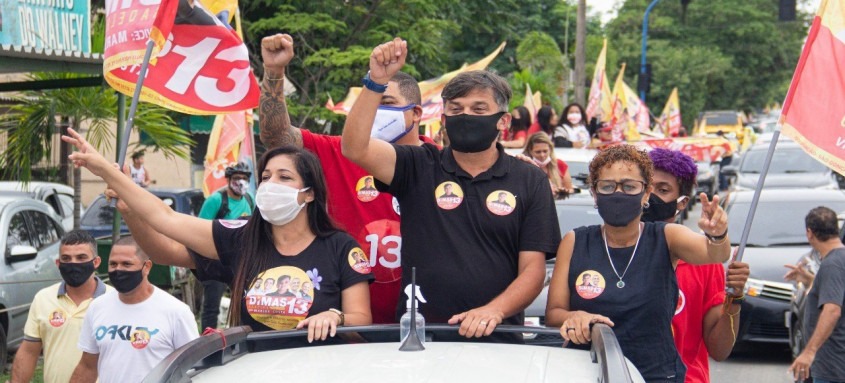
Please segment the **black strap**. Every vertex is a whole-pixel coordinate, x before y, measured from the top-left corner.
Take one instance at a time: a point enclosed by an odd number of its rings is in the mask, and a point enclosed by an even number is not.
[[[217,192],[221,194],[221,204],[215,219],[224,219],[230,213],[228,202],[228,196],[227,189],[225,188]],[[248,192],[243,195],[246,197],[249,207],[250,211],[253,211],[255,206],[254,202],[250,194]]]

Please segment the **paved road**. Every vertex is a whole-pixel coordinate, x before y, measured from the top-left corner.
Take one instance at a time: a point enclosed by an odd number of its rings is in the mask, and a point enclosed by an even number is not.
[[[787,346],[763,344],[752,344],[750,345],[743,345],[741,349],[736,349],[726,361],[718,362],[711,360],[710,369],[711,382],[715,383],[728,382],[767,383],[788,383],[793,382],[786,372],[791,363],[791,355]],[[700,216],[700,204],[697,204],[684,224],[692,229],[698,230],[697,222]]]

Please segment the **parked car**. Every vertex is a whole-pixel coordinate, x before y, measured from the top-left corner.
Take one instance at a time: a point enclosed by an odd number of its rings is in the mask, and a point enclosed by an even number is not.
[[[599,151],[595,149],[579,148],[555,148],[555,158],[565,161],[569,168],[570,175],[572,178],[573,187],[581,189],[588,189],[586,182],[589,172],[589,163]],[[506,153],[514,155],[523,153],[523,149],[506,149]]]
[[[594,206],[594,201],[587,189],[583,189],[578,193],[571,195],[568,199],[555,201],[555,205],[562,236],[577,227],[601,224],[602,220]],[[526,325],[545,325],[545,311],[548,293],[548,289],[555,262],[554,258],[547,261],[546,266],[546,276],[544,282],[543,289],[539,295],[525,310]]]
[[[4,261],[0,263],[0,362],[4,368],[9,348],[18,348],[24,337],[23,332],[30,304],[38,291],[61,280],[61,276],[54,262],[59,256],[60,241],[65,232],[58,216],[46,203],[23,196],[0,196],[0,246],[3,250]]]
[[[15,181],[2,181],[0,184],[0,195],[14,196],[18,195],[42,201],[48,204],[52,209],[60,218],[63,226],[66,231],[72,230],[73,226],[73,205],[74,191],[72,187],[58,183],[33,181],[25,185],[21,182]]]
[[[717,194],[719,189],[718,164],[707,162],[696,162],[698,171],[697,178],[697,188],[696,188],[693,200],[701,193],[705,193],[710,198]],[[691,207],[693,203],[687,205]]]
[[[740,142],[744,139],[745,131],[741,115],[738,111],[732,110],[725,111],[707,111],[703,112],[700,118],[698,130],[698,134],[716,134],[720,132],[726,135],[731,134],[735,135]]]
[[[803,188],[840,189],[845,183],[842,177],[823,164],[804,152],[798,144],[793,142],[780,142],[776,147],[769,170],[766,177],[764,187],[768,189],[773,188]],[[722,169],[722,173],[727,176],[736,178],[734,184],[736,190],[752,190],[756,188],[758,179],[763,167],[769,146],[769,144],[752,146],[744,153],[738,166],[729,165]]]
[[[247,327],[235,327],[216,334],[201,337],[176,350],[151,371],[144,381],[150,383],[205,383],[242,381],[249,382],[266,380],[269,374],[308,376],[305,381],[324,382],[342,381],[349,382],[522,382],[623,383],[644,381],[638,371],[624,356],[611,327],[599,323],[592,328],[591,350],[563,348],[560,342],[552,347],[528,344],[506,344],[474,342],[447,342],[427,341],[422,351],[400,351],[398,325],[338,327],[338,336],[356,339],[347,344],[329,345],[313,345],[297,348],[284,347],[288,340],[305,338],[307,330],[252,332]],[[548,335],[555,334],[561,339],[557,329],[510,326],[497,326],[495,332],[530,332]],[[426,325],[426,334],[457,331],[458,326]],[[365,341],[375,336],[397,339],[392,342]],[[260,344],[262,351],[255,351]]]
[[[810,252],[811,248],[807,242],[804,218],[810,210],[820,205],[827,206],[836,211],[845,211],[845,192],[838,190],[816,189],[765,189],[762,193],[753,221],[743,260],[749,264],[751,274],[746,285],[746,300],[743,304],[738,341],[788,344],[789,337],[790,302],[793,298],[794,288],[792,284],[783,282],[784,264],[793,264],[804,254]],[[729,217],[728,228],[732,245],[738,245],[751,202],[753,190],[731,192],[726,199],[726,210]]]
[[[91,203],[86,212],[81,219],[80,228],[87,231],[96,238],[111,236],[115,209],[106,199],[104,195],[100,195]],[[178,212],[189,214],[196,216],[199,212],[205,199],[200,189],[186,189],[162,188],[160,189],[150,189],[151,193],[157,196],[173,209]],[[127,234],[129,231],[125,223],[121,221],[121,226],[120,230],[121,234]]]

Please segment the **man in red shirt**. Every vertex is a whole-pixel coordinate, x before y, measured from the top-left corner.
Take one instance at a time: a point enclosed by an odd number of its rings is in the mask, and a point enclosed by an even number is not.
[[[691,265],[680,260],[675,271],[680,292],[672,325],[675,344],[681,357],[687,368],[686,383],[709,382],[709,370],[708,355],[718,361],[725,360],[729,355],[735,342],[739,326],[739,316],[745,283],[749,276],[748,263],[730,262],[726,278],[723,264],[701,265]],[[664,221],[674,224],[676,215],[687,207],[696,180],[697,168],[692,158],[680,152],[663,149],[654,149],[649,154],[654,164],[654,190],[649,199],[649,207],[643,212],[642,221]],[[726,305],[725,284],[733,290]],[[711,240],[718,243],[718,237]]]
[[[330,215],[340,223],[341,227],[356,239],[364,250],[375,276],[375,282],[370,285],[373,324],[397,322],[395,314],[401,285],[400,251],[402,240],[399,228],[400,216],[398,201],[391,194],[376,191],[371,185],[372,175],[344,157],[341,152],[340,136],[315,134],[307,130],[291,126],[284,95],[284,83],[285,69],[294,56],[293,38],[286,34],[278,34],[262,39],[262,56],[265,71],[260,103],[260,139],[267,148],[288,145],[302,146],[313,152],[321,161],[329,191],[328,207]],[[373,136],[385,141],[402,145],[420,145],[424,142],[432,142],[428,137],[418,135],[419,124],[422,114],[420,90],[417,81],[413,77],[400,72],[391,79],[381,99],[381,104],[375,120]]]

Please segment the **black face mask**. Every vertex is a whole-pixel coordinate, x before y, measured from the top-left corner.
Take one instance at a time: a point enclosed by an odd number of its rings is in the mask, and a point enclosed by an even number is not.
[[[72,287],[78,287],[84,284],[91,276],[94,271],[94,260],[80,263],[59,263],[59,270],[62,277],[66,284]]]
[[[126,293],[130,292],[139,286],[143,279],[143,266],[141,269],[132,271],[117,270],[108,272],[112,286],[120,293]]]
[[[641,202],[644,191],[636,195],[628,195],[621,192],[615,192],[609,195],[596,194],[596,202],[599,214],[606,224],[616,227],[622,227],[627,225],[639,216],[643,210]]]
[[[666,221],[671,218],[675,217],[678,209],[678,204],[677,200],[666,202],[652,193],[649,198],[649,207],[644,209],[641,220],[645,222],[659,222]]]
[[[497,124],[499,120],[505,112],[499,112],[492,115],[485,116],[462,114],[451,116],[445,116],[445,126],[451,147],[456,151],[466,153],[474,153],[481,152],[489,148],[499,135]]]

